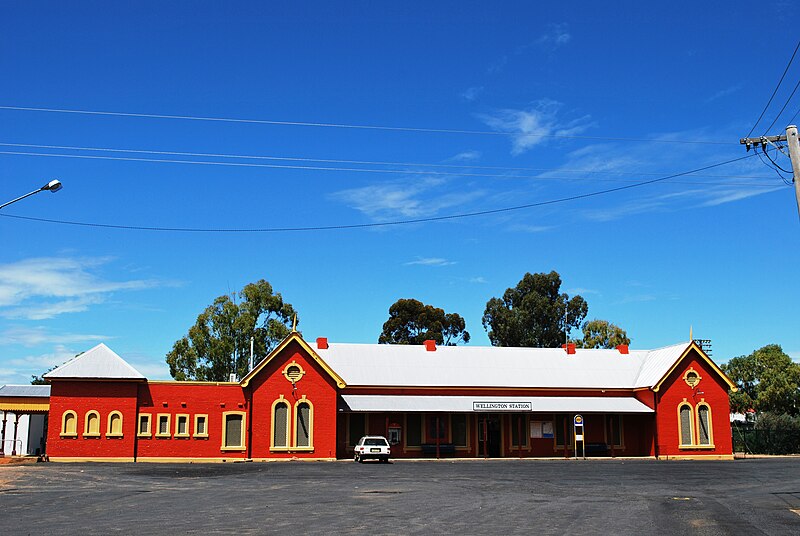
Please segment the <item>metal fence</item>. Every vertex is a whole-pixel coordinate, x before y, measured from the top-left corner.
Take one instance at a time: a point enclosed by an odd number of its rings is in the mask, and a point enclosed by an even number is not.
[[[747,429],[732,427],[734,452],[743,452],[747,454],[774,454],[778,455],[787,454],[796,454],[800,453],[800,430],[767,430]]]

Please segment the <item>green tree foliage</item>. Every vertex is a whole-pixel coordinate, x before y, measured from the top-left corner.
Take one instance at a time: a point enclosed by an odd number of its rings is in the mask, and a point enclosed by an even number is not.
[[[31,376],[31,380],[30,385],[46,385],[49,383],[42,377],[49,372],[50,372],[56,368],[56,366],[51,367],[39,376],[33,375]]]
[[[566,330],[579,328],[588,311],[588,304],[579,294],[571,298],[565,293],[560,293],[561,277],[556,271],[548,273],[525,274],[517,286],[506,290],[502,298],[491,298],[487,303],[483,318],[483,325],[487,330],[490,341],[494,346],[557,347],[564,343]]]
[[[772,344],[759,349],[748,355],[733,358],[726,364],[722,365],[722,369],[736,383],[739,390],[730,396],[731,407],[734,412],[743,413],[750,409],[777,414],[800,415],[800,364],[793,362],[789,356],[785,354],[780,345]]]
[[[583,338],[575,341],[577,348],[604,348],[608,349],[615,348],[619,345],[626,345],[630,344],[630,339],[627,335],[626,331],[618,326],[605,320],[594,319],[583,324],[582,328],[583,334]]]
[[[426,340],[435,340],[437,344],[452,346],[456,345],[460,342],[468,343],[471,335],[466,331],[464,319],[456,313],[446,313],[443,309],[424,304],[416,299],[400,299],[389,308],[389,319],[384,323],[382,332],[377,341],[382,344],[421,344]]]
[[[239,304],[227,295],[219,297],[197,317],[197,321],[189,330],[188,334],[175,342],[172,349],[166,356],[172,377],[178,380],[226,381],[232,371],[242,378],[248,371],[250,337],[254,338],[254,359],[256,363],[265,357],[278,343],[290,333],[290,328],[295,312],[291,304],[284,302],[280,293],[273,293],[273,288],[266,280],[248,284],[238,294]]]

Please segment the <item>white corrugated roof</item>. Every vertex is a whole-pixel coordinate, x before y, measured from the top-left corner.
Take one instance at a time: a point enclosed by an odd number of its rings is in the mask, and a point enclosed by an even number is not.
[[[64,379],[68,378],[95,379],[142,380],[146,378],[118,355],[104,344],[100,343],[96,346],[46,374],[42,377],[49,379]]]
[[[367,395],[341,395],[346,407],[339,408],[344,411],[365,412],[393,411],[400,412],[474,412],[474,403],[487,403],[500,402],[520,404],[529,403],[532,412],[557,413],[572,413],[576,412],[587,413],[597,412],[602,413],[653,413],[653,410],[641,402],[631,397],[548,397],[542,396],[520,397],[421,396]]]
[[[577,349],[575,354],[569,355],[563,349],[452,346],[439,346],[432,353],[420,345],[353,344],[330,342],[328,349],[320,350],[315,344],[311,345],[321,358],[344,379],[348,386],[491,387],[590,388],[622,388],[651,387],[667,372],[688,347],[688,342],[656,350],[631,350],[629,354],[622,354],[614,349]]]

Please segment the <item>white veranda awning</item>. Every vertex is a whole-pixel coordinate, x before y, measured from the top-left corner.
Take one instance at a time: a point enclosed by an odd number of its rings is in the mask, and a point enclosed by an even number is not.
[[[342,395],[339,411],[344,412],[462,412],[477,413],[490,411],[515,412],[526,411],[546,413],[655,413],[652,409],[633,397],[604,397],[534,396],[528,397],[480,396],[476,397],[464,396],[419,396],[397,395]]]

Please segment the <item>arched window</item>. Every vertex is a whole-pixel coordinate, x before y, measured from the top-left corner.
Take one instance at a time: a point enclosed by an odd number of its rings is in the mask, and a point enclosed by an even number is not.
[[[66,410],[62,415],[62,422],[61,437],[77,437],[77,416],[75,412],[71,410]]]
[[[679,405],[679,422],[680,442],[680,446],[690,446],[694,444],[693,413],[691,405],[685,401]]]
[[[85,416],[85,424],[84,437],[99,437],[100,433],[100,421],[99,414],[96,410],[92,410],[87,412]]]
[[[313,447],[313,412],[312,405],[304,396],[295,406],[295,447],[302,449],[309,449]]]
[[[112,411],[108,417],[108,423],[106,437],[122,437],[122,424],[123,420],[122,415],[119,411]]]
[[[274,449],[289,449],[289,404],[282,396],[272,404],[272,412],[271,447]]]
[[[713,445],[713,436],[711,424],[711,410],[709,404],[702,402],[697,405],[698,442],[700,446],[708,446]]]

